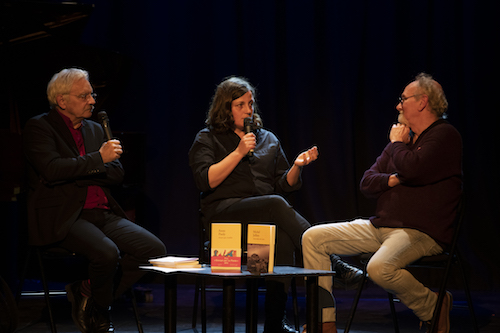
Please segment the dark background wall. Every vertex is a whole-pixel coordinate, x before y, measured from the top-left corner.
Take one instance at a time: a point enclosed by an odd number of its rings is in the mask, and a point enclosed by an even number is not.
[[[302,150],[316,144],[320,150],[320,159],[303,171],[304,186],[294,199],[294,206],[312,223],[328,220],[343,220],[372,214],[375,204],[361,196],[358,186],[363,173],[374,161],[386,144],[389,127],[396,118],[397,97],[417,73],[424,71],[434,76],[443,86],[449,101],[449,120],[462,133],[464,144],[464,167],[467,202],[466,230],[460,245],[468,260],[474,284],[477,288],[500,288],[500,271],[497,257],[500,229],[496,209],[499,202],[495,139],[498,114],[498,75],[499,43],[498,7],[494,1],[286,1],[133,1],[103,0],[82,2],[83,6],[62,5],[58,2],[45,3],[12,1],[3,7],[2,28],[0,91],[2,146],[2,186],[8,191],[21,185],[16,180],[22,168],[18,147],[18,135],[28,118],[48,110],[45,94],[46,85],[52,75],[63,68],[76,66],[87,69],[99,98],[96,111],[106,109],[113,132],[124,141],[126,152],[122,159],[127,172],[126,187],[119,196],[135,215],[136,221],[159,235],[173,254],[197,254],[198,195],[188,165],[187,154],[195,135],[204,125],[205,114],[216,85],[227,75],[243,75],[256,85],[265,127],[276,133],[283,143],[290,161]],[[40,22],[43,17],[74,10],[90,15],[60,28],[44,25],[45,37],[21,42],[13,41],[8,34]],[[4,237],[11,241],[20,232],[18,206],[7,199],[2,205]],[[5,241],[6,253],[16,254]]]

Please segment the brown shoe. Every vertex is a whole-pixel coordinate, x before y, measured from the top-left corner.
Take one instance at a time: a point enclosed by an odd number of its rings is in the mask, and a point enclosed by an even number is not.
[[[336,324],[336,322],[323,322],[325,323],[320,323],[319,332],[322,333],[337,333]],[[306,326],[304,324],[302,333],[307,333]]]
[[[90,298],[85,296],[81,292],[81,281],[79,281],[66,285],[67,298],[71,302],[72,306],[72,317],[74,322],[77,326],[81,332],[88,333],[86,332],[91,332],[90,325],[91,319],[89,315],[89,303]]]
[[[438,333],[450,333],[450,319],[449,315],[453,305],[453,297],[450,292],[446,291],[443,301],[440,313],[436,327]],[[427,329],[426,333],[431,333],[431,322],[427,322]]]

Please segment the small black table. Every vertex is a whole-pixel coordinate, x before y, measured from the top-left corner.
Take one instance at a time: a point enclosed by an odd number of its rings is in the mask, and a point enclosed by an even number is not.
[[[284,266],[274,266],[274,273],[265,273],[258,275],[243,270],[239,273],[213,273],[209,266],[201,268],[191,269],[172,269],[153,266],[142,266],[141,268],[160,273],[165,275],[165,298],[164,311],[165,333],[176,333],[177,299],[177,275],[190,275],[205,278],[219,278],[223,280],[223,333],[233,333],[235,326],[235,286],[236,280],[244,279],[247,283],[247,321],[246,329],[248,333],[257,333],[257,318],[258,306],[257,293],[258,279],[268,277],[307,277],[306,282],[306,321],[308,333],[317,333],[319,329],[318,288],[318,276],[331,276],[336,275],[334,271],[315,270],[296,267]]]

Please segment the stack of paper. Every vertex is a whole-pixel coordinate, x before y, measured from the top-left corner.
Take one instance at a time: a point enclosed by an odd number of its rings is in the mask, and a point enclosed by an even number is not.
[[[200,268],[202,267],[200,263],[198,258],[190,257],[185,257],[168,256],[155,259],[150,259],[149,261],[152,265],[160,267],[173,268],[181,269],[188,268]]]

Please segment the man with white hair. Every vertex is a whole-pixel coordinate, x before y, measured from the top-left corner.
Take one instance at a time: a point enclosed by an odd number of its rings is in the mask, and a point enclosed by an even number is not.
[[[143,228],[128,220],[123,210],[111,195],[110,187],[122,183],[124,172],[119,159],[123,151],[119,140],[106,140],[102,126],[88,118],[92,115],[96,96],[89,81],[87,71],[70,67],[61,71],[53,76],[47,87],[47,95],[51,107],[50,111],[30,119],[25,126],[23,134],[23,148],[27,161],[28,183],[28,216],[30,244],[36,246],[57,246],[85,256],[89,261],[89,279],[72,283],[66,287],[69,299],[72,303],[72,317],[81,332],[114,332],[109,313],[109,308],[113,300],[131,287],[144,273],[138,266],[148,264],[148,259],[165,255],[165,246],[158,238]]]

